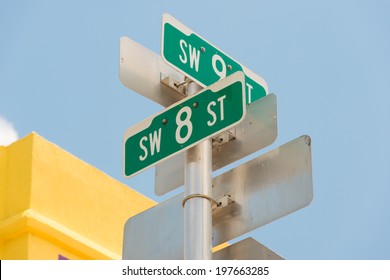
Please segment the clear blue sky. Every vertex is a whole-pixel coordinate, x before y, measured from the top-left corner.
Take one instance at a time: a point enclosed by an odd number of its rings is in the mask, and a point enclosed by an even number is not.
[[[122,138],[126,129],[160,111],[162,107],[124,87],[119,80],[119,38],[125,35],[156,52],[160,52],[161,28],[161,15],[167,12],[266,80],[271,92],[278,96],[278,137],[274,144],[265,150],[277,147],[303,134],[309,134],[312,138],[314,198],[310,206],[247,234],[288,259],[390,259],[390,111],[390,35],[390,5],[388,1],[187,1],[22,1],[0,0],[0,117],[12,124],[20,138],[34,131],[115,178],[158,201],[168,199],[172,194],[161,197],[153,196],[153,170],[149,170],[133,179],[125,180],[122,176]]]

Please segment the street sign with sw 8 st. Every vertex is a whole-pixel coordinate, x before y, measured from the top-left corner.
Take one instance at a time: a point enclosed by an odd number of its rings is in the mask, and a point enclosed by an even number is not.
[[[147,168],[152,166],[180,152],[190,148],[205,139],[210,138],[218,134],[224,130],[232,127],[239,123],[244,118],[246,111],[246,107],[244,87],[244,73],[238,72],[216,83],[194,95],[186,98],[165,109],[160,113],[147,119],[126,131],[123,142],[124,148],[124,173],[125,177],[130,177],[135,175]]]
[[[170,65],[203,86],[208,86],[238,71],[243,71],[245,75],[246,100],[248,104],[268,94],[268,87],[265,80],[250,70],[233,59],[203,38],[195,33],[186,26],[168,14],[164,14],[162,22],[162,44],[161,55],[164,60]]]

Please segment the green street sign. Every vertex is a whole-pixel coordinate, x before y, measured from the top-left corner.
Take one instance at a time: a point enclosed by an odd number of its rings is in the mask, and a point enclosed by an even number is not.
[[[174,104],[163,111],[147,119],[126,131],[123,142],[124,156],[124,176],[129,177],[133,176],[150,167],[162,161],[171,157],[180,152],[190,148],[205,139],[210,138],[239,123],[244,117],[246,113],[245,88],[245,76],[241,71],[236,73],[206,88],[194,95],[186,98]]]
[[[177,20],[168,14],[164,14],[162,24],[162,45],[161,54],[163,59],[170,65],[204,87],[208,86],[238,71],[245,72],[245,87],[247,104],[251,103],[265,96],[268,92],[268,87],[264,79],[259,76],[227,55]]]

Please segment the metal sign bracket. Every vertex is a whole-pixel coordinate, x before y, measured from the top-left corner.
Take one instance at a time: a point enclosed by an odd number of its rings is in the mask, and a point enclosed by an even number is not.
[[[235,203],[234,197],[234,193],[230,194],[227,194],[217,199],[215,199],[215,203],[216,202],[213,207],[212,210],[223,208],[228,206],[234,203]]]
[[[186,91],[187,93],[187,88],[188,84],[192,81],[188,78],[186,77],[185,76],[183,81],[178,81],[172,77],[161,72],[160,75],[160,79],[161,83],[169,87],[177,92],[183,96],[187,96]]]
[[[216,147],[217,151],[222,151],[222,145],[236,139],[236,129],[234,128],[229,130],[228,130],[212,138],[212,143],[213,147]]]

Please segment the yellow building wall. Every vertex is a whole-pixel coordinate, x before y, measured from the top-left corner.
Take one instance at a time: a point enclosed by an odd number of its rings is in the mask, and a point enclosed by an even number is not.
[[[76,259],[121,259],[124,224],[128,218],[145,210],[155,205],[156,203],[53,144],[34,132],[24,138],[6,147],[0,146],[0,259],[57,259],[61,258]]]

